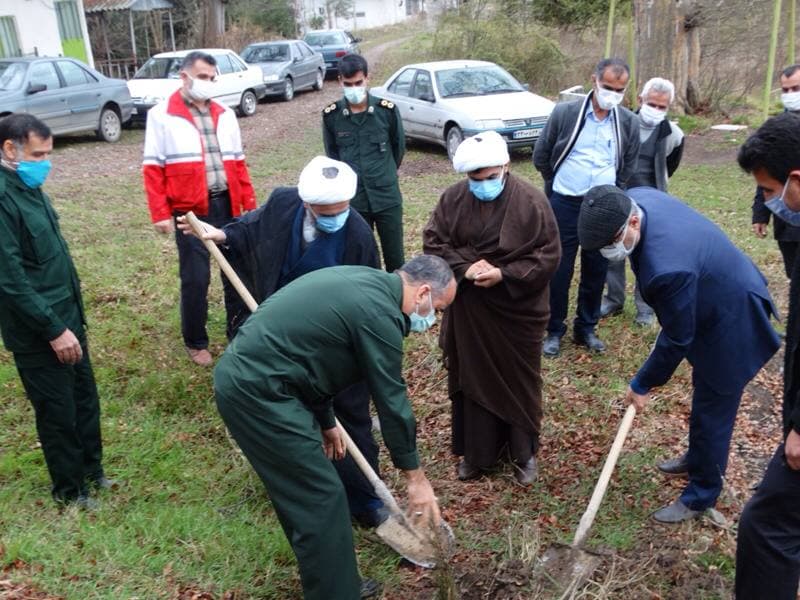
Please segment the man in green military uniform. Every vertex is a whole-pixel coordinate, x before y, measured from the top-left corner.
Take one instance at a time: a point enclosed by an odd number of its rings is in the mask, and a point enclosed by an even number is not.
[[[337,266],[313,271],[289,284],[264,301],[244,324],[215,367],[214,382],[217,405],[224,422],[267,489],[277,515],[298,560],[305,600],[358,600],[363,594],[354,551],[345,490],[328,458],[343,458],[344,443],[333,418],[332,397],[355,382],[366,380],[381,423],[381,431],[395,466],[406,473],[409,510],[416,518],[438,523],[439,509],[431,487],[420,466],[416,446],[416,426],[402,374],[403,340],[410,330],[423,331],[435,321],[435,309],[445,309],[454,299],[456,287],[452,272],[442,258],[419,255],[392,274],[362,266]]]
[[[58,217],[41,187],[50,169],[49,155],[54,144],[48,126],[29,114],[13,114],[0,120],[0,249],[0,329],[5,346],[13,355],[22,383],[35,411],[38,434],[52,482],[52,495],[57,502],[95,509],[97,503],[88,496],[90,485],[106,488],[113,484],[103,474],[98,395],[89,358],[84,326],[85,320],[78,277],[58,224]]]
[[[405,150],[405,136],[399,111],[392,102],[376,98],[368,93],[368,64],[361,55],[351,54],[342,58],[339,64],[339,78],[345,97],[323,109],[323,142],[328,157],[348,163],[358,174],[358,191],[350,203],[378,234],[386,270],[392,272],[404,263],[402,216],[402,200],[397,175]]]

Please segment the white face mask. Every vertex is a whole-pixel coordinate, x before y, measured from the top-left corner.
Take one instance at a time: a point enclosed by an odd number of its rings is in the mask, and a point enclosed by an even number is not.
[[[781,101],[783,105],[786,110],[791,112],[800,111],[800,91],[795,92],[790,92],[781,94]]]
[[[599,251],[603,257],[612,262],[624,261],[634,250],[638,241],[638,233],[637,236],[637,240],[633,242],[630,248],[626,247],[624,241],[628,231],[630,220],[627,221],[622,233],[620,240],[608,246],[602,247]]]
[[[661,123],[666,116],[666,111],[662,111],[647,104],[643,104],[640,109],[639,114],[642,123],[650,127],[654,127]]]
[[[189,76],[192,83],[188,93],[192,99],[199,101],[205,101],[213,97],[214,92],[216,88],[216,83],[210,80],[199,79]]]
[[[606,110],[610,110],[619,105],[624,100],[624,93],[617,92],[600,87],[599,84],[595,87],[596,93],[596,98],[601,109]]]

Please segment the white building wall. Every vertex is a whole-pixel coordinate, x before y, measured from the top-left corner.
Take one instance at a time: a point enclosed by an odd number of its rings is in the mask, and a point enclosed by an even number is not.
[[[333,28],[346,29],[352,31],[395,24],[407,20],[406,9],[406,0],[354,0],[353,14],[346,17],[333,17]],[[324,0],[304,0],[304,20],[303,25],[306,30],[310,29],[308,23],[313,16],[320,15],[327,19],[323,28],[328,28],[327,18],[319,11],[324,8]]]
[[[15,18],[20,47],[24,55],[55,56],[63,56],[63,51],[55,9],[54,0],[0,0],[0,16],[11,16]],[[77,0],[78,8],[89,65],[93,66],[93,59],[83,7],[83,0]]]

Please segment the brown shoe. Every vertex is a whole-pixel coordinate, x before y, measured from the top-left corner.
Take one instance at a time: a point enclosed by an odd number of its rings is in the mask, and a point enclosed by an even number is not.
[[[192,361],[199,366],[208,367],[213,364],[213,358],[209,351],[206,349],[191,348],[187,346],[186,351]]]

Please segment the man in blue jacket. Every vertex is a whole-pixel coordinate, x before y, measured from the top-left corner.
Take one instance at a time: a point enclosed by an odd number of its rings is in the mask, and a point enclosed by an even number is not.
[[[676,523],[700,515],[715,504],[721,490],[733,427],[743,389],[780,346],[780,341],[770,322],[775,310],[763,276],[747,256],[738,249],[715,224],[680,201],[654,188],[639,187],[625,192],[613,186],[597,186],[586,194],[579,217],[578,234],[582,248],[599,250],[609,261],[630,259],[644,298],[654,309],[662,328],[652,351],[630,383],[626,399],[641,411],[649,400],[651,389],[666,384],[684,357],[692,366],[693,393],[687,459],[689,481],[679,499],[652,515],[659,522]]]

